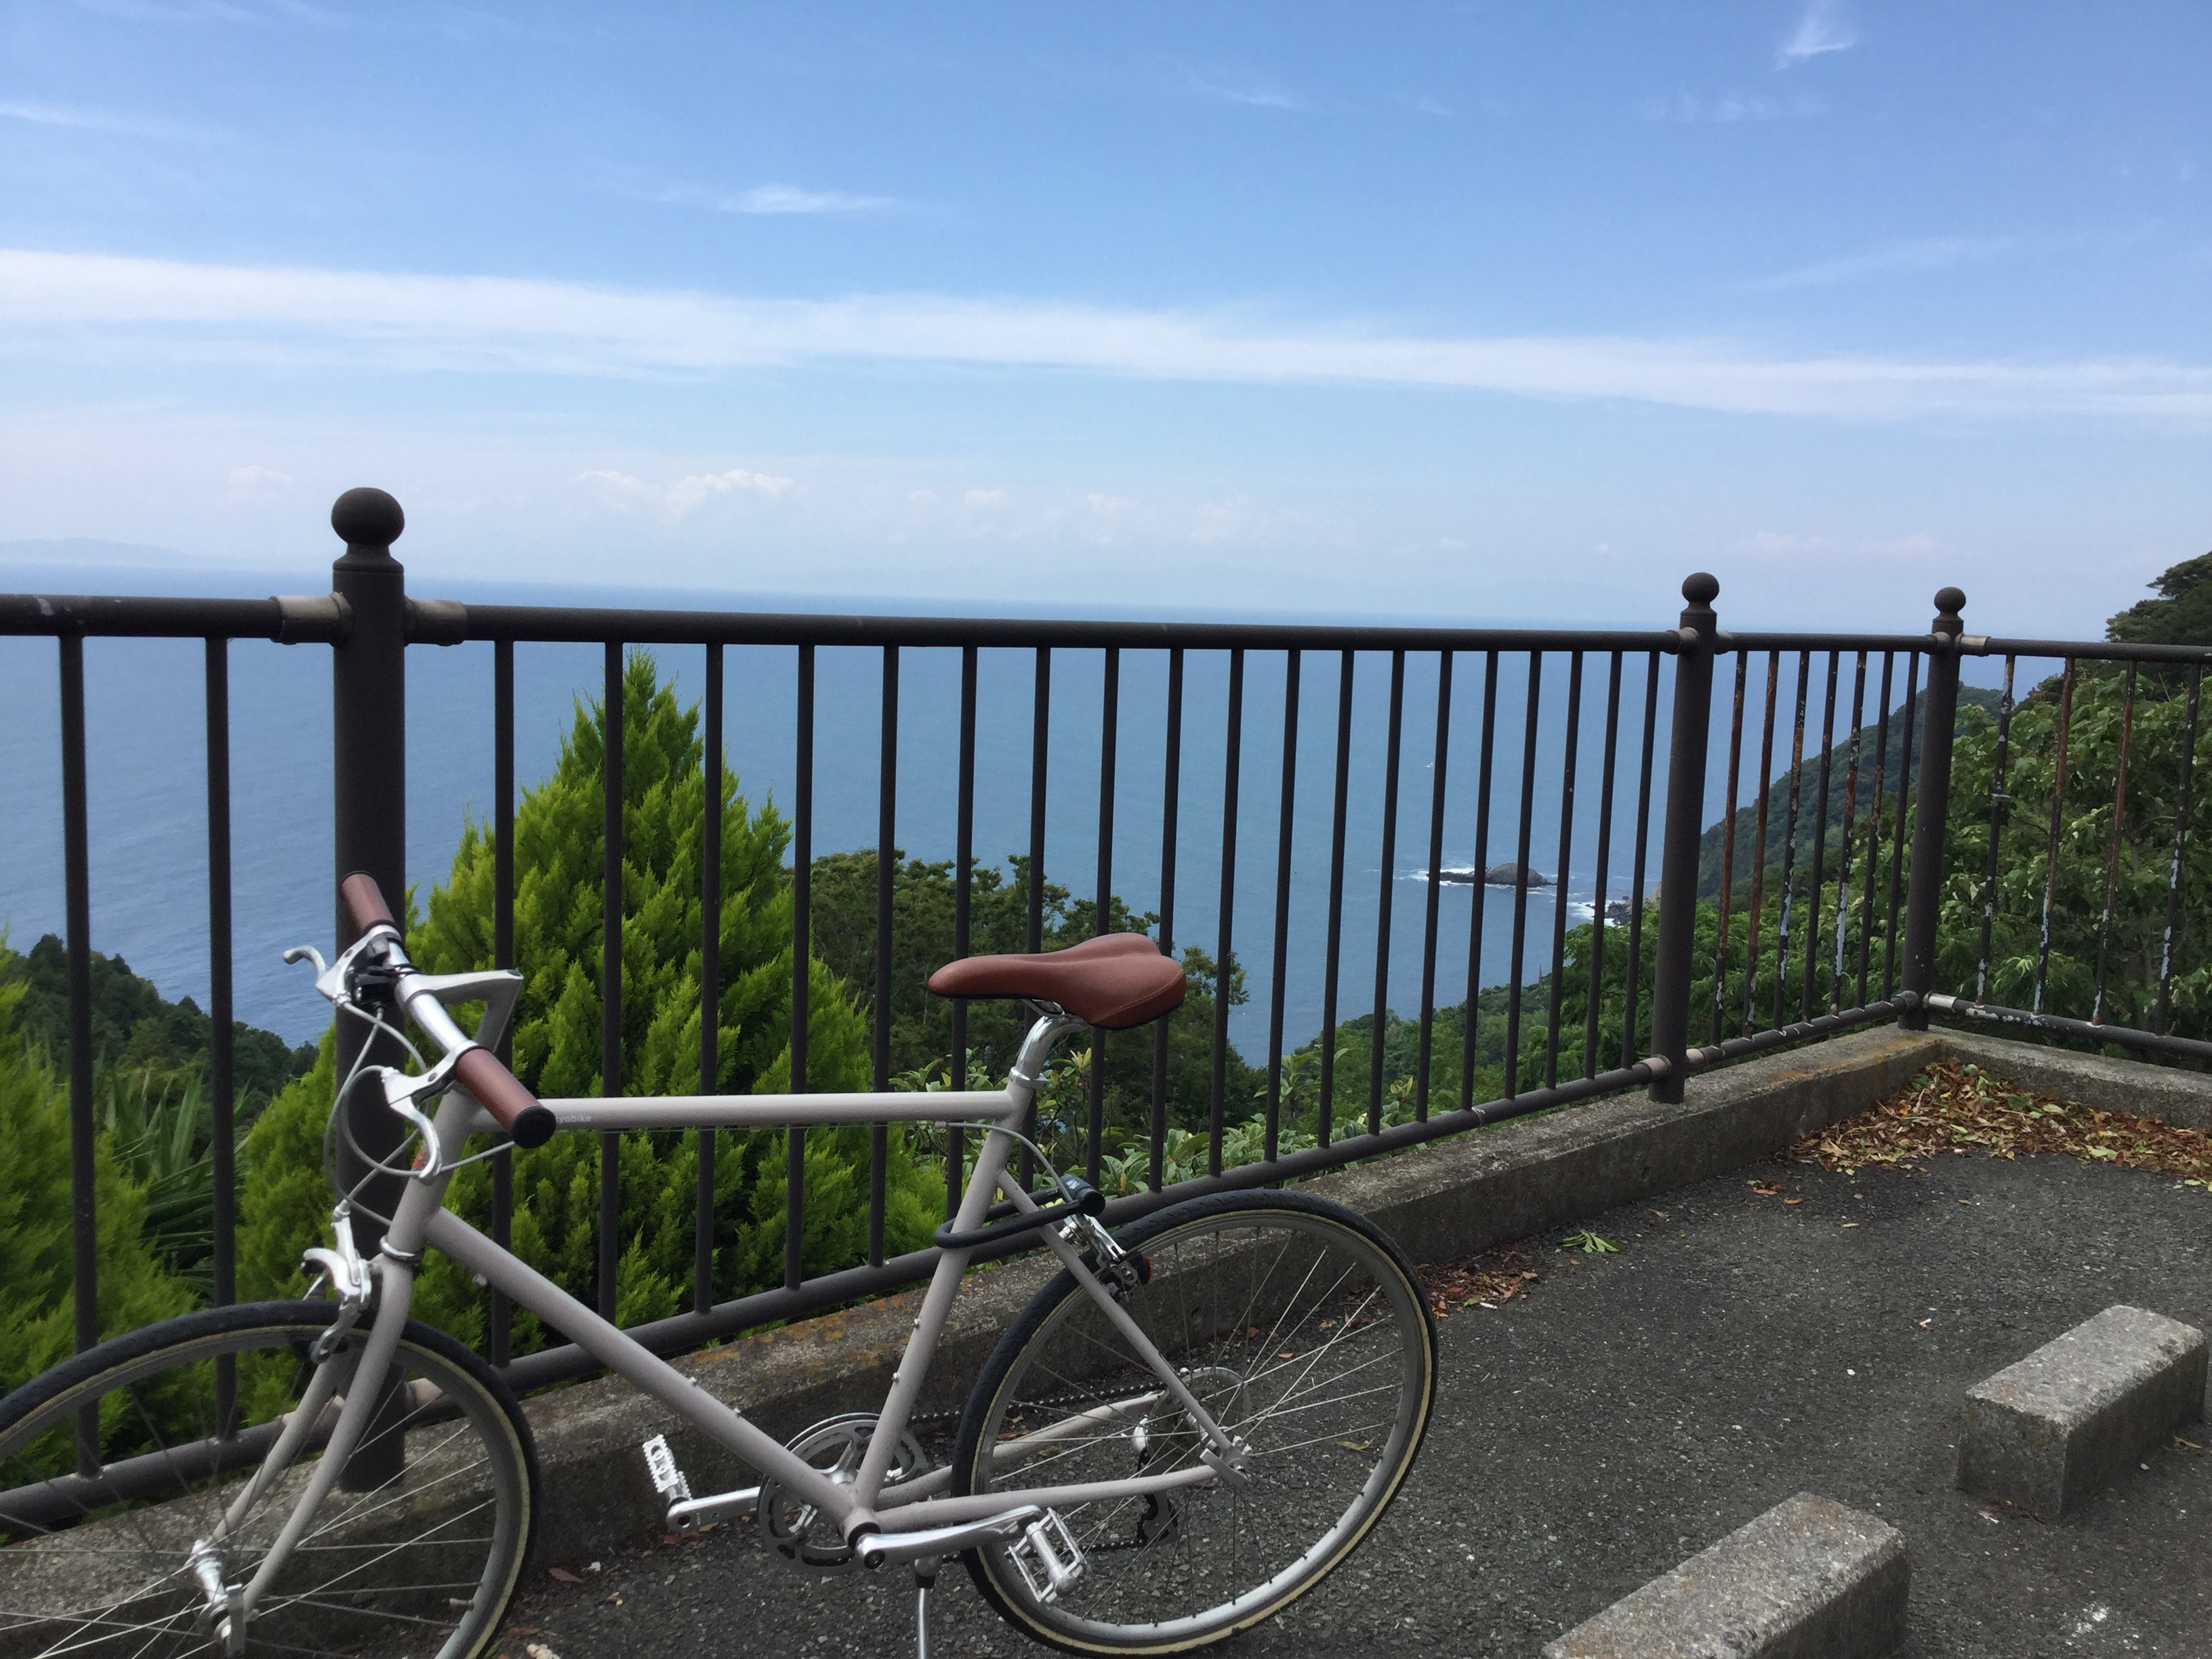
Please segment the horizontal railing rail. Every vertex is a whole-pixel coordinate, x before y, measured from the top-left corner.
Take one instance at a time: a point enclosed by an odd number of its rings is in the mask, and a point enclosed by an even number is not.
[[[874,727],[833,734],[840,765],[874,752],[875,843],[875,879],[872,975],[848,988],[866,1009],[873,1087],[893,1085],[902,725],[915,714],[914,663],[957,663],[955,702],[921,710],[951,725],[952,954],[976,948],[978,844],[1026,846],[1018,897],[1030,951],[1080,913],[1048,903],[1048,823],[1066,823],[1066,717],[1055,727],[1052,688],[1078,662],[1098,747],[1076,787],[1096,811],[1096,862],[1071,879],[1094,932],[1137,922],[1117,907],[1116,869],[1158,896],[1145,919],[1162,952],[1210,951],[1205,1084],[1197,1097],[1170,1085],[1170,1018],[1154,1023],[1149,1095],[1109,1120],[1104,1034],[1066,1119],[1030,1129],[1098,1180],[1109,1156],[1136,1171],[1109,1213],[1124,1219],[1200,1192],[1283,1182],[1540,1110],[1638,1087],[1673,1102],[1699,1069],[1886,1019],[1923,1026],[1930,1011],[2195,1060],[2212,1054],[2195,1010],[2176,1018],[2176,968],[2189,939],[2191,783],[2203,650],[1969,636],[1951,588],[1927,633],[1725,632],[1711,577],[1691,577],[1674,627],[1586,630],[955,618],[477,605],[409,598],[390,547],[404,521],[388,495],[356,490],[332,514],[346,546],[328,596],[237,600],[0,595],[0,634],[58,640],[78,1341],[97,1339],[85,637],[204,639],[215,1300],[237,1295],[229,641],[327,645],[333,656],[334,875],[366,869],[389,894],[405,890],[405,660],[410,646],[490,647],[492,966],[518,967],[516,652],[544,644],[600,648],[599,1079],[605,1094],[624,1090],[625,652],[642,646],[702,653],[698,1049],[702,1089],[720,1079],[726,653],[782,652],[790,676],[790,1077],[805,1088],[811,1044],[822,663],[873,655]],[[880,1125],[870,1135],[864,1243],[848,1264],[807,1273],[806,1132],[787,1135],[781,1282],[726,1297],[716,1293],[717,1133],[696,1134],[690,1310],[637,1327],[660,1352],[918,1281],[935,1253],[894,1249],[888,1225],[891,1144]],[[2129,796],[2130,736],[2145,697],[2181,696],[2143,664],[2187,668],[2185,717],[2161,712],[2164,890],[2154,1012],[2116,1026],[2112,997],[2145,946],[2121,872],[2145,854],[2141,756]],[[2110,805],[2092,1006],[2063,1013],[2046,1005],[2085,976],[2062,926],[2080,860],[2068,851],[2069,710],[2094,702],[2097,735],[2070,741]],[[2026,782],[2015,735],[2017,665],[2040,658],[2062,665],[2032,718],[2057,709],[2047,857],[2027,876],[2005,837]],[[979,736],[988,652],[996,727],[1027,730],[1027,802],[978,823]],[[616,1314],[623,1238],[622,1141],[599,1145],[593,1280],[599,1306]],[[484,1348],[520,1386],[579,1374],[589,1362],[570,1347],[514,1356],[508,1309],[492,1301]],[[1246,964],[1265,997],[1260,1083],[1244,1097],[1231,1013]],[[967,1005],[951,1004],[943,1061],[953,1090],[982,1080]],[[1958,714],[1963,661],[2001,659],[2004,682],[1993,708]],[[512,1158],[492,1161],[490,1231],[511,1241],[517,1203]],[[2008,940],[2030,921],[2039,932],[2033,973],[2008,978]],[[367,1114],[351,1124],[363,1154],[392,1151],[395,1127]],[[956,1127],[935,1155],[957,1194],[969,1146]],[[1285,987],[1318,981],[1317,1018],[1292,1015]],[[1953,800],[1954,746],[1964,732],[1970,790]],[[362,1054],[361,1031],[339,1029],[340,1075]],[[1204,1154],[1177,1179],[1167,1149],[1188,1140]],[[2079,665],[2100,661],[2126,677],[2118,694]],[[1196,896],[1188,858],[1218,848]],[[370,1173],[348,1150],[343,1178]]]

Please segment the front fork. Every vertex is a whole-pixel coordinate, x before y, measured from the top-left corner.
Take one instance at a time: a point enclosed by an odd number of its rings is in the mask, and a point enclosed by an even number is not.
[[[207,1540],[196,1541],[188,1565],[206,1595],[214,1635],[226,1655],[242,1652],[247,1623],[307,1532],[342,1475],[364,1472],[349,1468],[391,1390],[385,1387],[410,1310],[413,1278],[425,1216],[443,1201],[444,1177],[410,1182],[379,1254],[373,1261],[362,1258],[354,1243],[349,1204],[342,1200],[333,1213],[334,1249],[310,1249],[305,1259],[339,1295],[338,1316],[308,1350],[313,1370],[275,1446]],[[225,1582],[222,1549],[307,1445],[348,1373],[353,1380],[378,1379],[375,1386],[349,1386],[319,1461],[280,1533],[249,1581],[241,1586]],[[372,1309],[371,1291],[376,1291],[368,1339],[351,1363],[342,1352],[345,1339]],[[399,1248],[394,1235],[416,1241],[413,1253]]]

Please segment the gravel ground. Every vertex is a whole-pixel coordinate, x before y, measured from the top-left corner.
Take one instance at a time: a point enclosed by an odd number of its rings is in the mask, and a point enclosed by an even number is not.
[[[1547,1237],[1522,1246],[1541,1276],[1525,1299],[1493,1310],[1468,1306],[1443,1322],[1441,1401],[1420,1462],[1395,1508],[1350,1563],[1272,1624],[1213,1650],[1224,1656],[1534,1656],[1544,1643],[1789,1495],[1810,1491],[1881,1515],[1905,1532],[1914,1570],[1905,1659],[2082,1655],[2212,1656],[2212,1453],[2171,1443],[2062,1526],[1993,1510],[1952,1489],[1956,1425],[1963,1389],[2107,1305],[2130,1302],[2203,1328],[2212,1316],[2212,1198],[2154,1174],[2049,1157],[2002,1160],[1944,1158],[1924,1175],[1764,1165],[1589,1219],[1620,1252],[1584,1256]],[[912,1592],[905,1577],[805,1578],[782,1569],[745,1528],[611,1555],[574,1586],[540,1574],[517,1604],[503,1651],[518,1659],[535,1643],[567,1659],[652,1655],[872,1655],[911,1652]],[[956,1567],[933,1601],[933,1652],[958,1659],[1043,1652],[1000,1624]]]

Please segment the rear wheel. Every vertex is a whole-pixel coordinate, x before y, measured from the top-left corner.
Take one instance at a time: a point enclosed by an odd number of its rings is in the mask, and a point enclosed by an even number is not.
[[[1212,1194],[1168,1209],[1117,1234],[1121,1245],[1150,1259],[1150,1277],[1122,1304],[1215,1419],[1249,1446],[1245,1490],[1226,1481],[1145,1498],[1064,1505],[1060,1511],[1085,1560],[1082,1577],[1054,1595],[1003,1545],[971,1551],[967,1562],[983,1594],[1014,1624],[1048,1644],[1081,1653],[1170,1653],[1206,1645],[1271,1616],[1339,1565],[1374,1526],[1410,1471],[1431,1412],[1435,1382],[1434,1321],[1408,1263],[1386,1235],[1342,1206],[1291,1192]],[[1194,1424],[1073,1275],[1064,1272],[1034,1300],[1000,1343],[967,1404],[954,1456],[955,1491],[974,1493],[1113,1480],[1191,1467],[1204,1447]]]
[[[170,1656],[226,1650],[209,1590],[247,1583],[289,1517],[318,1462],[336,1407],[323,1406],[305,1449],[227,1530],[221,1519],[246,1493],[289,1413],[323,1398],[308,1350],[336,1319],[332,1304],[290,1302],[236,1306],[187,1315],[99,1346],[0,1401],[0,1654]],[[524,1566],[536,1507],[537,1469],[529,1430],[512,1395],[481,1359],[441,1331],[410,1321],[399,1343],[384,1406],[295,1553],[246,1623],[244,1652],[427,1655],[467,1659],[487,1650]],[[343,1396],[366,1338],[366,1323],[346,1335],[326,1365],[331,1395]],[[98,1476],[78,1475],[80,1425],[97,1422]]]

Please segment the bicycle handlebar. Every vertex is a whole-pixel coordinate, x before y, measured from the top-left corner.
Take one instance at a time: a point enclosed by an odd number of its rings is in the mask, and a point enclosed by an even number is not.
[[[396,937],[390,940],[386,959],[398,973],[397,994],[401,1004],[447,1052],[455,1054],[452,1075],[520,1147],[532,1149],[548,1141],[558,1126],[555,1115],[490,1052],[462,1035],[428,988],[408,983],[419,976]],[[343,879],[339,892],[357,927],[365,932],[378,925],[398,927],[374,878],[357,871]],[[414,1006],[418,1000],[427,1000],[428,1006],[417,1010]]]
[[[397,927],[397,921],[386,902],[374,878],[364,872],[356,871],[341,881],[339,891],[357,928],[363,932],[380,923]]]

